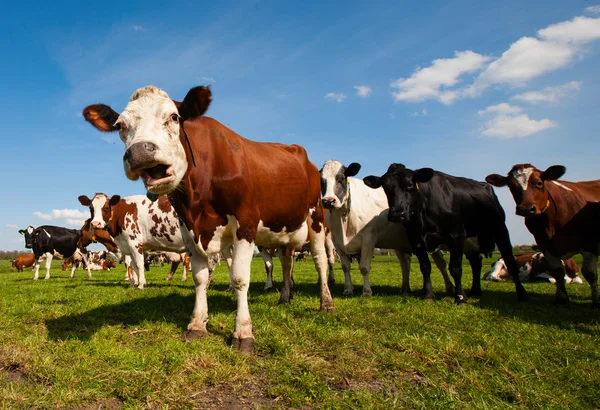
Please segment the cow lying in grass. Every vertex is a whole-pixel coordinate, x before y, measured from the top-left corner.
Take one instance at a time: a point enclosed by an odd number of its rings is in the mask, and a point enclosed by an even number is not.
[[[555,283],[555,279],[550,275],[550,267],[546,260],[541,252],[514,256],[519,266],[519,277],[522,282],[540,281],[541,280]],[[484,275],[483,279],[491,281],[505,281],[511,279],[503,259],[504,258],[500,258],[492,264],[490,272]],[[566,273],[566,283],[583,283],[578,274],[579,269],[575,261],[571,257],[563,262]]]

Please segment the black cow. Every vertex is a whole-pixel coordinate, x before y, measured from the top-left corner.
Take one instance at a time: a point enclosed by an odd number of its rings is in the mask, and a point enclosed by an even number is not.
[[[413,171],[400,164],[392,164],[382,177],[370,176],[364,178],[365,184],[372,188],[383,187],[387,197],[389,206],[388,219],[393,222],[401,222],[405,227],[413,249],[419,261],[424,280],[423,297],[430,299],[433,295],[430,277],[431,265],[427,252],[441,245],[446,245],[450,252],[449,267],[455,282],[455,302],[460,305],[467,302],[461,283],[464,242],[467,237],[476,237],[480,245],[477,254],[467,255],[473,270],[473,286],[470,295],[475,296],[481,293],[481,261],[480,253],[490,254],[497,245],[515,283],[519,300],[527,300],[528,296],[519,279],[519,269],[512,252],[512,247],[508,231],[505,224],[505,214],[492,188],[489,184],[465,178],[448,175],[430,168],[424,168]]]
[[[35,274],[33,279],[37,281],[39,274],[39,259],[46,253],[46,272],[45,279],[50,279],[50,272],[51,262],[54,255],[58,254],[65,258],[71,257],[78,248],[78,242],[81,237],[81,230],[69,229],[61,227],[44,225],[37,228],[30,226],[24,230],[18,232],[24,235],[26,248],[33,250],[35,257]],[[91,273],[87,259],[87,249],[80,249],[88,269],[88,277],[91,277]]]

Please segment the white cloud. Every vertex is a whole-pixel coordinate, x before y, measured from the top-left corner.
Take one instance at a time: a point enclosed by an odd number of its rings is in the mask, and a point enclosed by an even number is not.
[[[582,45],[600,38],[600,18],[576,17],[572,20],[553,24],[537,32],[539,38],[527,37],[522,37],[515,42],[496,60],[489,65],[486,70],[482,72],[473,85],[465,89],[465,95],[473,97],[478,95],[489,86],[496,84],[508,84],[512,86],[524,86],[526,82],[543,74],[565,67],[584,52]]]
[[[497,105],[488,107],[484,110],[478,112],[479,115],[493,115],[493,118],[486,122],[481,130],[481,135],[489,137],[494,137],[502,139],[508,139],[518,137],[525,137],[537,133],[546,129],[557,127],[558,124],[548,119],[544,119],[539,121],[532,119],[517,106],[512,106],[507,103],[502,103]]]
[[[423,109],[421,112],[422,116],[427,116],[428,114],[427,110]]]
[[[15,224],[6,224],[6,226],[5,224],[6,228],[13,229],[18,229],[18,226]]]
[[[444,59],[437,59],[432,62],[431,66],[424,68],[419,68],[412,74],[410,78],[401,78],[392,82],[391,87],[398,90],[392,92],[393,96],[396,101],[423,101],[427,99],[436,99],[445,104],[450,104],[459,96],[455,91],[441,90],[442,87],[451,87],[456,85],[463,74],[475,72],[481,70],[491,58],[471,51],[455,51],[454,58]]]
[[[423,109],[422,111],[416,111],[412,113],[408,114],[412,117],[423,116],[427,116],[428,114],[427,110]]]
[[[544,40],[562,43],[570,43],[583,44],[600,38],[600,18],[596,18],[580,16],[572,20],[554,24],[538,31],[538,36]]]
[[[141,32],[145,32],[146,30],[145,28],[139,25],[135,25],[132,27],[134,31]]]
[[[600,13],[600,5],[595,5],[597,6],[590,6],[585,9],[587,11],[585,12],[593,13],[595,14]]]
[[[203,81],[210,83],[216,83],[216,81],[213,77],[209,77],[203,76],[199,78],[202,82]]]
[[[330,92],[325,95],[325,98],[331,100],[331,101],[335,101],[339,103],[343,102],[348,97],[344,94],[342,93],[338,93]]]
[[[50,214],[45,214],[38,211],[34,212],[33,215],[41,219],[45,220],[68,219],[74,220],[75,219],[86,219],[90,216],[87,212],[83,212],[76,209],[53,209]]]
[[[547,87],[538,91],[533,91],[527,92],[513,96],[511,99],[535,104],[539,102],[544,102],[555,103],[559,101],[560,98],[572,96],[579,92],[582,82],[578,81],[573,81],[559,86]]]
[[[370,96],[372,92],[372,90],[370,87],[363,85],[354,86],[354,87],[357,91],[357,95],[360,97],[365,98]]]
[[[81,228],[84,224],[86,219],[75,219],[67,218],[66,221],[67,225],[72,226],[77,228]]]
[[[523,110],[517,106],[513,106],[507,103],[502,103],[492,106],[488,106],[486,109],[478,111],[478,115],[483,115],[491,113],[496,114],[516,114],[521,112]]]

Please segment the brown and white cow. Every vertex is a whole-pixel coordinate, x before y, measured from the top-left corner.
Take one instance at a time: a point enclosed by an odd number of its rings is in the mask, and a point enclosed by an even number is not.
[[[567,170],[564,166],[556,165],[542,171],[529,164],[516,164],[509,172],[507,176],[493,174],[486,176],[486,181],[497,187],[508,186],[516,203],[516,214],[525,217],[525,224],[534,237],[539,248],[543,253],[549,265],[552,275],[556,280],[556,303],[567,303],[569,299],[565,287],[565,270],[561,260],[580,252],[583,256],[582,273],[590,285],[593,305],[600,308],[600,295],[598,291],[596,270],[600,241],[600,180],[581,182],[573,182],[558,180]]]
[[[179,219],[173,207],[166,196],[162,196],[155,202],[150,201],[146,196],[140,195],[123,198],[116,194],[110,198],[102,193],[98,193],[91,199],[84,195],[80,196],[79,200],[82,205],[89,207],[92,215],[91,225],[96,232],[104,228],[117,245],[122,253],[130,256],[134,273],[131,285],[141,289],[145,288],[146,282],[144,270],[144,251],[155,250],[181,253],[186,251],[179,227]]]
[[[555,279],[549,274],[550,268],[546,260],[541,252],[537,252],[520,255],[516,255],[515,259],[519,267],[519,277],[522,282],[544,280],[555,283]],[[499,258],[496,262],[492,263],[490,271],[484,275],[484,280],[495,281],[502,281],[513,280],[507,268],[503,258]],[[563,261],[565,269],[567,283],[582,283],[581,279],[578,275],[579,269],[575,261],[571,258]]]
[[[34,265],[35,261],[35,255],[32,253],[28,253],[26,254],[20,255],[12,261],[12,266],[14,269],[15,267],[18,272],[23,272],[23,269],[27,267],[31,267]]]
[[[151,197],[168,194],[180,217],[184,241],[191,254],[191,263],[196,289],[195,307],[185,336],[189,338],[206,336],[208,319],[207,288],[209,281],[208,258],[233,244],[233,282],[237,298],[237,313],[232,345],[242,351],[252,351],[254,342],[247,296],[250,278],[250,267],[255,245],[280,248],[284,282],[279,303],[289,303],[291,296],[292,257],[291,250],[302,246],[308,238],[311,244],[311,251],[320,279],[320,308],[326,312],[334,308],[327,282],[324,215],[320,197],[320,180],[318,171],[301,146],[249,141],[213,119],[203,116],[212,99],[210,89],[206,87],[193,87],[181,103],[174,101],[162,90],[152,85],[136,90],[121,115],[105,105],[98,104],[86,107],[82,115],[100,131],[118,131],[126,149],[123,161],[126,176],[132,180],[142,179]]]

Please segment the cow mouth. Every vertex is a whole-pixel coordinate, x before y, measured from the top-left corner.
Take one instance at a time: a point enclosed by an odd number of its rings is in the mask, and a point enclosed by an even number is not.
[[[175,180],[174,169],[174,165],[162,164],[158,164],[152,167],[142,169],[138,171],[139,175],[142,179],[147,188],[156,187],[162,185],[167,184]]]

